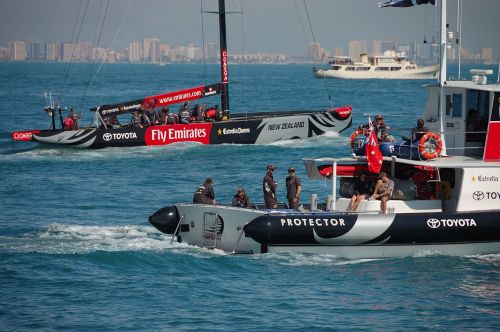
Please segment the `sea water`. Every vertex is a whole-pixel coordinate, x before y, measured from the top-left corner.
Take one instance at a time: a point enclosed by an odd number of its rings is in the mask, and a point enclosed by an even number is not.
[[[38,330],[99,331],[305,331],[360,330],[496,330],[500,324],[499,255],[449,257],[426,251],[405,258],[345,260],[335,256],[289,253],[237,256],[178,243],[170,244],[170,236],[160,233],[147,222],[148,216],[165,205],[190,201],[196,188],[209,176],[214,178],[216,199],[228,203],[239,186],[244,186],[253,201],[262,201],[261,184],[268,163],[277,164],[278,200],[285,200],[285,178],[290,165],[303,180],[303,202],[316,193],[321,203],[331,194],[331,183],[307,179],[301,158],[349,156],[348,137],[351,131],[302,141],[285,141],[268,145],[231,145],[209,146],[187,143],[156,147],[110,148],[99,150],[79,150],[11,141],[10,132],[15,130],[48,128],[50,120],[42,109],[45,104],[44,92],[51,91],[52,99],[81,113],[83,124],[90,122],[91,114],[87,109],[98,105],[137,99],[145,96],[217,82],[219,70],[216,66],[188,65],[106,65],[97,73],[88,64],[0,63],[0,331]],[[427,98],[423,85],[433,81],[328,80],[314,78],[309,65],[230,65],[230,107],[232,113],[297,109],[317,109],[348,104],[354,106],[353,126],[366,123],[369,115],[384,114],[389,125],[395,128],[412,128],[422,113]],[[220,105],[217,97],[203,102]]]

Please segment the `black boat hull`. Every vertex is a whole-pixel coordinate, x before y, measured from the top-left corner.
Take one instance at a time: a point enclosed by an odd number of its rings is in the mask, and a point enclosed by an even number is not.
[[[157,125],[144,128],[124,127],[113,129],[86,128],[78,130],[65,131],[61,130],[47,130],[18,132],[12,133],[12,139],[17,140],[30,140],[50,144],[64,145],[73,147],[97,149],[108,147],[145,146],[165,145],[180,142],[196,142],[204,144],[265,144],[286,139],[304,139],[332,132],[339,133],[350,127],[352,119],[349,108],[342,108],[347,111],[344,115],[336,110],[325,111],[293,112],[265,114],[253,114],[247,117],[240,116],[224,121],[189,123],[191,124]]]
[[[260,244],[268,246],[301,245],[311,246],[332,245],[352,246],[365,245],[382,245],[386,246],[395,245],[424,245],[496,242],[500,248],[500,211],[482,211],[480,212],[430,213],[380,214],[317,213],[293,213],[282,215],[267,215],[258,217],[245,226],[245,234]]]

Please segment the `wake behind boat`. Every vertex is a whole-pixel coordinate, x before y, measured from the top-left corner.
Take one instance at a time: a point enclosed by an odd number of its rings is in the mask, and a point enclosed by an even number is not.
[[[360,61],[355,61],[349,57],[343,56],[339,56],[331,57],[328,62],[328,68],[313,68],[313,73],[315,77],[324,78],[349,79],[435,79],[437,75],[438,65],[426,66],[422,67],[406,59],[405,55],[401,53],[397,53],[393,50],[383,52],[385,55],[369,57],[365,54],[360,54]]]
[[[328,133],[340,133],[350,126],[352,119],[350,106],[319,110],[302,110],[230,114],[229,101],[229,83],[227,54],[225,7],[225,0],[219,0],[219,17],[221,73],[221,82],[219,83],[151,96],[140,99],[92,108],[94,125],[78,129],[76,114],[72,113],[63,121],[63,109],[54,106],[51,101],[45,110],[53,119],[49,130],[28,130],[11,132],[12,139],[18,141],[31,141],[80,148],[97,148],[170,144],[177,142],[196,142],[207,144],[233,143],[238,144],[264,144],[287,139],[304,139]],[[159,115],[144,122],[146,113],[154,114],[166,110],[166,106],[216,95],[221,94],[221,108],[207,108],[189,109],[185,105],[183,111],[188,113],[185,117],[180,112],[177,119],[170,122],[166,122],[166,115]],[[117,120],[117,116],[131,113],[139,121],[123,126]]]
[[[474,70],[472,81],[446,81],[446,0],[441,0],[441,41],[442,60],[439,85],[428,86],[429,96],[423,116],[434,143],[428,142],[424,149],[416,148],[417,158],[392,154],[384,157],[380,151],[373,126],[369,128],[364,154],[346,158],[306,158],[304,162],[309,178],[321,180],[332,179],[332,193],[319,203],[317,194],[312,194],[310,204],[304,205],[304,211],[291,210],[283,203],[278,209],[265,209],[260,203],[248,208],[219,205],[180,203],[162,208],[149,217],[149,222],[163,233],[172,235],[171,241],[182,241],[203,247],[216,248],[234,253],[260,253],[290,251],[331,254],[349,258],[397,257],[421,254],[467,255],[480,254],[496,254],[500,252],[500,194],[498,190],[500,179],[500,87],[496,84],[486,84],[486,71]],[[375,195],[361,201],[355,210],[351,204],[356,185],[359,181],[387,182],[388,177],[395,182],[385,209]],[[337,199],[337,179],[340,185]],[[477,107],[471,111],[470,105]]]

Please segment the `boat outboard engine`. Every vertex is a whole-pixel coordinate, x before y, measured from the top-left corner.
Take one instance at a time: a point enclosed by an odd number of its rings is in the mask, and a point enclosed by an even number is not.
[[[168,206],[160,209],[148,218],[149,222],[156,228],[163,233],[168,234],[174,234],[180,220],[178,212],[175,206]]]

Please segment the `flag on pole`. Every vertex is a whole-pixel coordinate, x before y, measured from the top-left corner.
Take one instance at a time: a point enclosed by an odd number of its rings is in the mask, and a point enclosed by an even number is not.
[[[378,4],[380,8],[385,7],[409,7],[417,5],[428,4],[435,5],[435,0],[389,0],[389,1],[382,3]]]
[[[382,166],[382,162],[383,158],[382,154],[379,148],[378,141],[372,121],[369,115],[369,134],[366,140],[365,145],[365,150],[368,166],[369,171],[372,173],[379,174]]]

